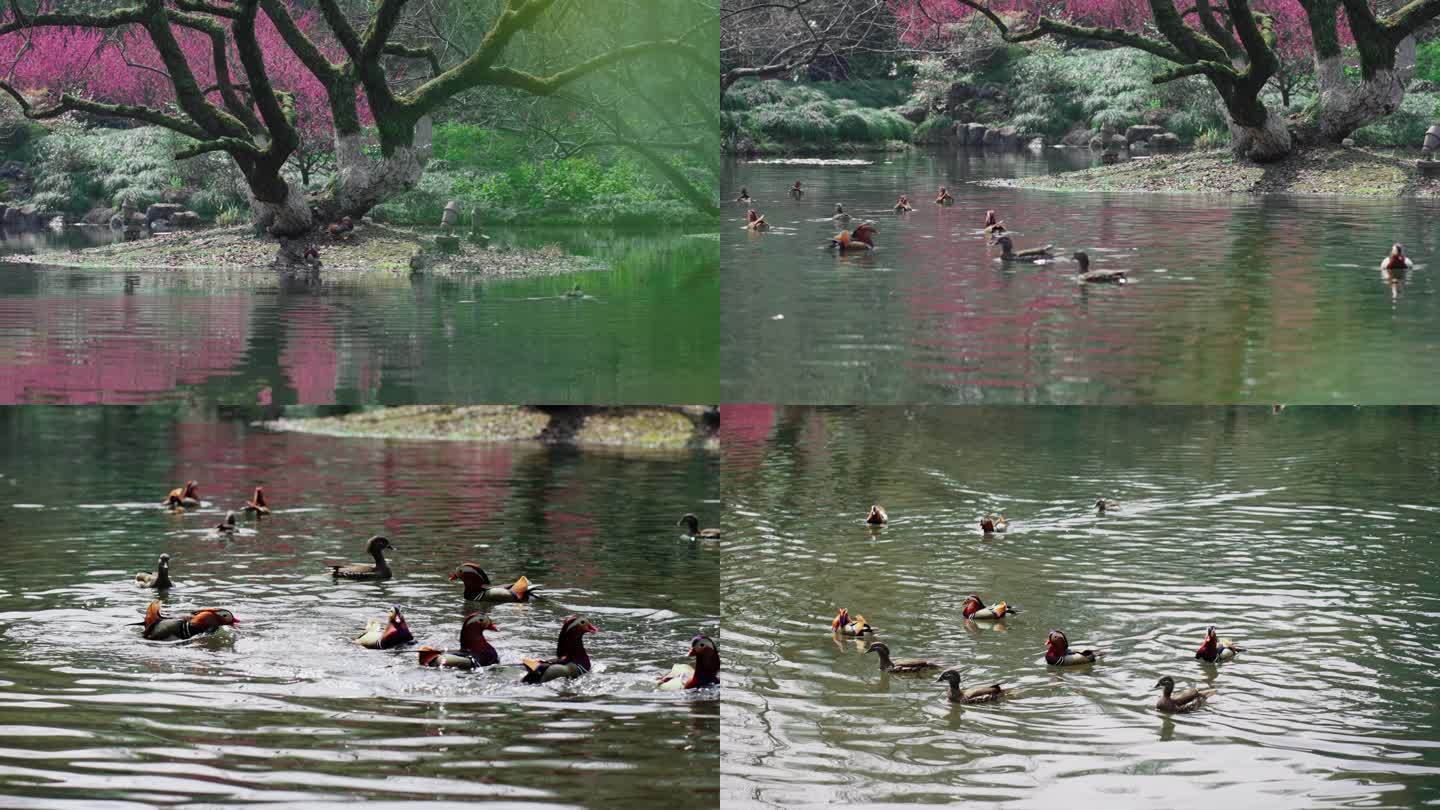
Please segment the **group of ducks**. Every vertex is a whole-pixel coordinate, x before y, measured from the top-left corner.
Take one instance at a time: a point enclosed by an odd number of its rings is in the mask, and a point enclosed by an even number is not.
[[[1046,262],[1054,258],[1054,244],[1017,251],[1002,221],[998,219],[994,210],[987,210],[982,228],[991,246],[1001,247],[1001,261],[1013,263],[1035,263]],[[865,220],[852,230],[843,229],[829,240],[828,247],[842,252],[875,249],[874,237],[878,230],[872,221]],[[1070,256],[1077,266],[1076,280],[1082,283],[1128,283],[1127,271],[1115,269],[1090,269],[1090,258],[1085,251],[1076,251]],[[1414,266],[1401,244],[1394,243],[1390,252],[1379,265],[1388,280],[1397,281],[1403,278],[1403,273]],[[763,215],[752,207],[747,210],[747,229],[762,232],[770,227]],[[936,205],[948,206],[954,204],[955,198],[945,186],[940,186],[934,201]],[[903,214],[915,210],[908,196],[901,194],[893,208],[895,213]],[[848,224],[852,218],[838,202],[831,220],[842,225]],[[742,187],[735,202],[748,206],[754,203],[746,187]],[[797,180],[789,190],[790,196],[798,201],[804,194],[801,181]]]
[[[569,615],[562,620],[554,658],[522,658],[521,664],[526,671],[521,683],[534,684],[583,676],[591,671],[591,661],[583,643],[586,635],[599,632],[597,627],[579,615]],[[499,629],[487,614],[477,611],[466,614],[460,629],[459,647],[455,649],[418,648],[419,666],[470,670],[499,665],[499,654],[484,636]],[[142,638],[155,641],[186,640],[240,623],[230,610],[204,607],[180,618],[162,614],[160,598],[149,603],[142,623]],[[496,585],[479,565],[465,561],[448,578],[463,584],[465,602],[483,605],[523,603],[542,598],[533,584],[523,574],[510,585]],[[701,633],[692,638],[687,656],[694,662],[677,664],[657,682],[661,690],[689,690],[719,685],[720,658],[714,641]],[[416,642],[399,605],[393,605],[384,618],[372,619],[354,643],[369,649],[394,649]],[[394,577],[384,552],[397,549],[386,537],[377,535],[368,540],[364,547],[372,562],[329,565],[333,579],[384,581]],[[160,554],[155,572],[141,572],[134,577],[138,586],[164,593],[174,586],[170,573],[170,555]],[[170,491],[161,505],[168,510],[182,512],[203,507],[195,480]],[[262,487],[258,487],[240,511],[259,519],[271,514]],[[686,514],[677,525],[685,525],[691,537],[719,537],[718,530],[700,529],[695,514]],[[225,537],[238,532],[236,512],[231,510],[214,531]]]
[[[847,608],[839,608],[830,626],[835,637],[849,637],[867,641],[865,654],[876,653],[881,672],[896,674],[926,674],[941,669],[936,681],[948,684],[948,697],[951,702],[969,704],[996,700],[1007,694],[1002,682],[962,689],[960,669],[944,667],[939,663],[917,658],[893,659],[888,645],[873,639],[876,629],[861,615],[851,616]],[[1191,687],[1176,693],[1174,678],[1164,675],[1154,686],[1162,692],[1154,707],[1163,713],[1185,713],[1200,708],[1216,691]],[[1048,666],[1063,667],[1086,666],[1094,663],[1105,654],[1099,650],[1071,648],[1066,633],[1057,629],[1047,633],[1044,659]],[[978,594],[971,593],[962,601],[961,614],[966,622],[999,622],[1020,612],[1017,608],[1003,601],[987,605]],[[1232,660],[1243,648],[1219,636],[1214,626],[1209,626],[1194,658],[1213,664]],[[987,535],[1007,530],[1003,514],[998,518],[988,514],[980,520],[981,531]],[[882,506],[872,504],[865,522],[872,526],[881,526],[888,522],[888,515]],[[1116,501],[1101,498],[1094,503],[1097,515],[1118,509]]]

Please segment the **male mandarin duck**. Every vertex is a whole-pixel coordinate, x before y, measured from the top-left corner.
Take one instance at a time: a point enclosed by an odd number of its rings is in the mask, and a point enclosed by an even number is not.
[[[1163,695],[1156,701],[1155,708],[1160,711],[1167,713],[1184,713],[1199,709],[1216,690],[1200,690],[1194,687],[1189,688],[1177,694],[1173,694],[1175,684],[1173,678],[1169,676],[1164,676],[1158,680],[1154,688],[1163,689]]]
[[[997,218],[996,212],[993,209],[986,212],[983,228],[985,233],[989,235],[997,235],[1005,233],[1006,229],[1002,221]]]
[[[1089,270],[1089,257],[1084,251],[1078,251],[1072,254],[1072,259],[1078,263],[1076,280],[1083,283],[1114,283],[1125,284],[1128,280],[1126,271],[1113,269],[1107,270]]]
[[[1109,510],[1113,511],[1119,509],[1119,503],[1110,499],[1100,498],[1094,504],[1097,514],[1104,514]]]
[[[719,539],[722,535],[722,530],[715,528],[710,528],[700,529],[698,518],[694,513],[687,513],[675,524],[678,526],[684,525],[687,529],[687,533],[691,538],[712,539]]]
[[[420,648],[418,652],[418,664],[425,667],[452,668],[468,670],[499,664],[499,654],[484,636],[485,631],[498,632],[498,627],[483,613],[473,612],[465,617],[460,633],[460,650],[439,650],[426,646]]]
[[[831,623],[832,631],[841,635],[858,637],[875,632],[874,628],[868,624],[862,615],[852,620],[847,608],[840,608]]]
[[[980,528],[984,534],[1002,533],[1008,530],[1008,525],[1002,513],[998,519],[992,515],[988,515],[981,519],[980,524]]]
[[[183,618],[175,618],[162,615],[160,600],[155,600],[148,606],[144,620],[142,634],[145,639],[161,641],[167,640],[188,639],[198,635],[209,634],[224,626],[240,623],[230,611],[216,608],[205,608],[194,612]]]
[[[450,581],[460,580],[465,588],[464,597],[466,601],[499,603],[526,602],[538,595],[534,592],[538,590],[523,574],[510,586],[497,586],[492,583],[487,573],[474,563],[467,562],[461,564],[449,577]]]
[[[800,199],[804,193],[801,181],[797,180],[789,190],[790,195],[795,199]]]
[[[377,618],[369,620],[365,633],[354,639],[354,643],[369,649],[387,649],[413,643],[414,639],[399,606],[394,604],[384,619]]]
[[[999,699],[1003,694],[1002,684],[998,683],[987,686],[975,687],[962,690],[960,685],[961,675],[958,669],[950,669],[941,673],[936,682],[945,682],[949,684],[948,698],[950,702],[966,704],[987,702]]]
[[[910,212],[914,210],[913,206],[909,200],[907,195],[901,195],[898,199],[894,207],[894,211],[898,213]]]
[[[747,215],[747,229],[754,231],[765,230],[769,228],[769,224],[765,220],[763,214],[759,214],[754,208],[748,210]]]
[[[163,590],[173,587],[169,575],[169,563],[170,557],[168,553],[162,553],[158,559],[155,573],[142,572],[135,575],[135,582],[140,587]]]
[[[841,251],[852,250],[869,250],[874,249],[874,234],[879,232],[871,221],[864,221],[853,230],[843,230],[831,238],[829,247],[837,248]]]
[[[839,223],[846,223],[850,221],[851,217],[849,214],[845,212],[842,205],[837,203],[835,213],[831,219]]]
[[[1404,253],[1403,245],[1396,243],[1392,245],[1391,253],[1381,262],[1380,269],[1385,270],[1405,270],[1413,267],[1413,263]]]
[[[876,505],[872,505],[866,519],[866,523],[872,525],[882,525],[888,523],[888,515],[886,511],[882,506]]]
[[[1230,641],[1219,637],[1214,626],[1209,626],[1202,643],[1195,654],[1195,658],[1211,663],[1222,662],[1231,660],[1244,649]]]
[[[557,643],[556,658],[552,660],[522,659],[522,663],[527,671],[521,682],[529,684],[543,683],[562,678],[573,678],[585,675],[591,670],[591,662],[583,644],[585,634],[600,632],[595,626],[579,616],[571,615],[564,618]]]
[[[232,535],[239,531],[236,515],[234,511],[228,511],[224,519],[213,528],[215,532],[222,535]]]
[[[879,658],[880,671],[895,674],[912,674],[940,668],[939,664],[923,659],[906,659],[892,660],[888,646],[882,642],[873,642],[865,649],[865,654],[876,653]]]
[[[333,239],[348,239],[350,234],[354,229],[354,224],[352,218],[348,216],[344,216],[338,222],[330,223],[327,227],[328,235]]]
[[[396,550],[387,538],[378,535],[368,539],[365,549],[375,561],[371,564],[363,564],[333,565],[329,566],[333,578],[342,578],[360,580],[378,579],[383,580],[392,578],[392,573],[383,555],[384,549]]]
[[[1070,649],[1067,638],[1064,633],[1058,630],[1052,630],[1047,637],[1047,644],[1045,656],[1046,664],[1054,666],[1069,666],[1089,664],[1094,663],[1102,654],[1089,649],[1077,651]]]
[[[665,691],[675,691],[695,689],[719,685],[720,658],[715,643],[708,636],[698,634],[691,639],[687,656],[694,659],[694,664],[675,664],[671,671],[660,679],[658,689]]]
[[[945,186],[940,186],[934,203],[941,205],[948,205],[954,203],[954,196],[949,192]]]
[[[962,604],[962,615],[964,619],[979,620],[997,620],[1019,613],[1018,609],[1009,605],[1003,601],[987,606],[982,601],[978,594],[969,594]]]
[[[172,489],[162,503],[165,507],[194,509],[202,506],[198,494],[198,486],[197,481],[187,481],[183,487]]]
[[[271,512],[266,501],[263,488],[257,486],[251,499],[244,504],[244,512],[248,515],[253,515],[257,517],[269,515]]]
[[[743,204],[747,204],[751,202],[751,198],[746,187],[742,187],[736,201]]]
[[[1013,243],[1009,236],[1002,234],[996,238],[992,244],[998,244],[1002,250],[1002,260],[1009,262],[1039,262],[1052,257],[1053,244],[1042,247],[1028,249],[1016,252],[1013,248]]]

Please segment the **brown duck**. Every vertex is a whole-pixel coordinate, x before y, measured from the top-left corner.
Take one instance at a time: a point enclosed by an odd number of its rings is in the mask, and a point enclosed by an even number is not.
[[[148,606],[143,624],[143,637],[148,640],[181,640],[212,633],[221,627],[240,623],[230,611],[216,608],[205,608],[194,612],[184,618],[175,618],[162,615],[160,600],[155,600]]]
[[[244,504],[243,510],[248,515],[253,515],[257,517],[268,516],[271,512],[266,501],[263,488],[257,486],[251,499]]]
[[[939,664],[922,659],[906,659],[892,660],[888,646],[882,642],[872,642],[865,651],[866,655],[872,652],[878,654],[880,671],[895,674],[908,674],[924,672],[933,669],[941,668]]]
[[[1077,272],[1077,280],[1082,283],[1114,283],[1125,284],[1128,280],[1126,271],[1113,269],[1109,270],[1089,270],[1089,257],[1084,251],[1078,251],[1071,255],[1078,265]]]
[[[1209,697],[1215,694],[1215,690],[1200,690],[1194,687],[1189,688],[1177,694],[1173,693],[1175,685],[1173,678],[1169,676],[1164,676],[1156,683],[1155,687],[1163,690],[1162,696],[1156,701],[1155,708],[1160,711],[1167,713],[1184,713],[1193,711],[1203,706]]]
[[[701,539],[718,539],[722,537],[722,531],[717,528],[708,528],[700,529],[698,518],[694,513],[687,513],[675,524],[678,526],[682,525],[686,527],[688,536]]]
[[[234,511],[228,511],[223,521],[214,527],[214,531],[223,535],[230,535],[238,532],[237,518]]]
[[[383,580],[392,578],[392,573],[383,555],[384,550],[396,550],[387,538],[378,535],[371,538],[364,547],[374,560],[373,564],[330,565],[332,577],[360,580],[378,579]]]
[[[455,650],[439,650],[426,646],[420,648],[418,652],[418,662],[421,667],[452,668],[468,670],[499,664],[499,654],[484,636],[485,631],[498,632],[498,627],[483,613],[473,612],[465,617],[460,633],[460,648]]]
[[[866,519],[866,523],[872,525],[882,525],[888,523],[888,514],[882,506],[876,505],[872,505]]]
[[[1000,683],[966,689],[960,687],[961,677],[959,670],[949,669],[940,674],[936,682],[946,682],[949,686],[948,697],[951,703],[973,704],[992,701],[1001,698],[1004,693]]]
[[[598,633],[598,628],[579,616],[571,615],[564,618],[557,642],[556,658],[552,660],[522,659],[522,663],[527,671],[521,682],[528,684],[537,684],[563,678],[567,679],[583,676],[591,670],[591,662],[583,643],[585,634]]]
[[[169,576],[169,563],[170,557],[168,553],[162,553],[158,559],[155,573],[143,572],[136,574],[135,579],[136,584],[141,587],[159,590],[169,589],[173,584]]]
[[[180,508],[193,509],[198,508],[202,505],[198,495],[198,486],[197,481],[188,481],[183,487],[172,489],[161,505],[171,508]]]
[[[1009,236],[1001,234],[991,244],[998,244],[1002,250],[1001,260],[1008,262],[1038,262],[1046,260],[1052,257],[1053,244],[1042,247],[1028,249],[1021,251],[1014,251],[1013,243]]]
[[[487,573],[474,563],[466,562],[457,568],[449,577],[450,581],[460,580],[465,586],[464,598],[469,601],[501,603],[514,602],[526,602],[538,595],[533,592],[538,589],[523,575],[509,587],[493,585]]]

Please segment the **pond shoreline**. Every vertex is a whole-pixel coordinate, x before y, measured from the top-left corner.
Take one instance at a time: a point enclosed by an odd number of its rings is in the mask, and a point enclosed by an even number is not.
[[[977,181],[984,186],[1046,191],[1244,194],[1289,194],[1367,198],[1410,197],[1425,198],[1440,197],[1440,178],[1420,177],[1413,161],[1357,148],[1336,147],[1307,149],[1275,163],[1260,164],[1238,159],[1227,149],[1160,155],[1082,170],[1009,179]]]

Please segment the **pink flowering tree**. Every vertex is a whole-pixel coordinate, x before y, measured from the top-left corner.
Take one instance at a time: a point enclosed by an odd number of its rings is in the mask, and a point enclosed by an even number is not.
[[[1157,84],[1189,76],[1205,76],[1219,94],[1229,121],[1234,150],[1258,162],[1286,157],[1297,144],[1339,141],[1361,126],[1398,108],[1413,61],[1415,32],[1440,14],[1440,0],[1414,0],[1391,14],[1378,17],[1365,0],[1183,0],[1183,7],[1172,0],[1062,0],[1042,5],[1031,0],[892,0],[892,8],[904,24],[902,36],[912,41],[945,34],[945,23],[976,13],[984,14],[1006,41],[1020,43],[1046,36],[1104,42],[1136,48],[1166,60],[1173,66],[1153,78]],[[1290,122],[1267,108],[1260,96],[1267,83],[1307,60],[1311,61],[1318,102]],[[1353,38],[1362,71],[1358,82],[1345,77],[1341,47]]]
[[[31,119],[53,118],[71,111],[124,118],[170,129],[193,139],[180,158],[221,151],[232,157],[246,180],[256,223],[282,239],[281,259],[299,259],[294,239],[341,216],[359,217],[383,199],[415,186],[429,155],[430,115],[459,95],[477,87],[495,87],[535,96],[550,96],[588,76],[625,62],[651,57],[713,69],[713,62],[677,31],[672,38],[639,38],[568,56],[568,60],[537,74],[514,66],[511,45],[522,33],[558,23],[557,0],[503,0],[483,40],[454,65],[445,66],[432,48],[406,44],[395,34],[407,21],[407,0],[376,0],[358,17],[348,14],[338,0],[315,0],[315,12],[302,13],[285,0],[140,0],[103,12],[68,12],[60,0],[47,0],[31,12],[12,2],[0,14],[0,42],[14,67],[0,85]],[[323,192],[308,197],[281,172],[308,140],[328,143],[335,162],[335,179]],[[616,1],[610,12],[645,16],[643,5]],[[367,148],[362,127],[373,120],[379,154]],[[48,99],[31,103],[34,89],[48,90]]]

